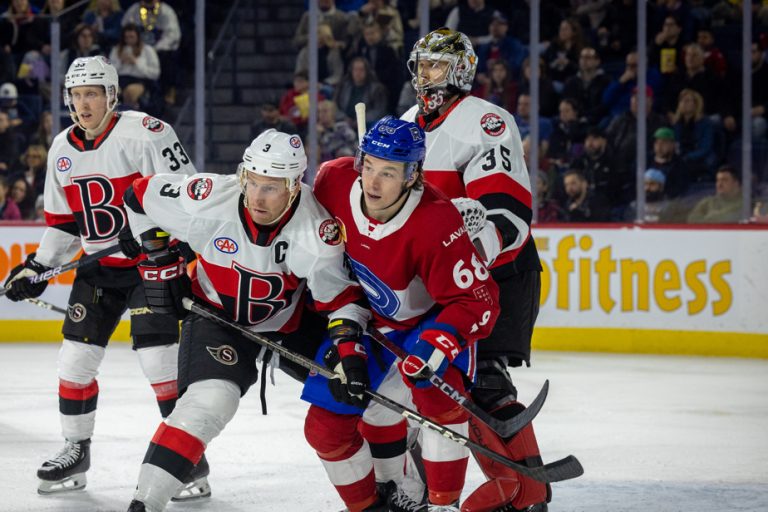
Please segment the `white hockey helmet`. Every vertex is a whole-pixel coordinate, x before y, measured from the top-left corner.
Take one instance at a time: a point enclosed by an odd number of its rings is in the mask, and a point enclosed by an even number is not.
[[[307,167],[307,159],[301,139],[298,135],[287,134],[273,129],[268,129],[255,138],[244,152],[242,161],[239,166],[238,171],[241,175],[241,180],[245,179],[245,172],[253,173],[257,175],[287,179],[289,183],[289,188],[293,189],[300,181]]]
[[[64,100],[71,113],[74,114],[74,107],[71,100],[70,89],[74,87],[83,86],[102,86],[105,90],[108,100],[107,105],[108,112],[114,110],[117,104],[119,83],[118,78],[118,74],[115,68],[105,56],[94,56],[92,57],[83,57],[75,59],[70,66],[65,76],[64,85]]]

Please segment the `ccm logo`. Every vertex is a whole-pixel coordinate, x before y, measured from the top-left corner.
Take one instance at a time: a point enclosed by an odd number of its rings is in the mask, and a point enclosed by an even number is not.
[[[142,279],[146,281],[166,281],[174,279],[185,274],[185,270],[183,262],[180,262],[173,266],[165,267],[157,269],[142,269]]]

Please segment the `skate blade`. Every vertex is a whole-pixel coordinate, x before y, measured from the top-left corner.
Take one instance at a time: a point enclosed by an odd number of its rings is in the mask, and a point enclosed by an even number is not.
[[[178,502],[185,502],[203,498],[211,497],[211,489],[206,477],[203,477],[185,485],[178,490],[175,496],[171,498],[171,501]]]
[[[38,493],[42,495],[48,495],[79,490],[85,488],[87,481],[85,473],[80,473],[78,474],[72,475],[61,480],[54,481],[40,480],[39,482]]]

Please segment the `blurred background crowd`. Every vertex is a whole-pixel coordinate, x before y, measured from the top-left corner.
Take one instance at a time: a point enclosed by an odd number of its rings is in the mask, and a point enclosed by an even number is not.
[[[768,219],[768,63],[768,1],[747,2],[753,13],[751,134],[741,132],[741,0],[648,0],[648,69],[646,90],[637,90],[636,0],[547,0],[541,5],[541,53],[529,55],[529,3],[524,0],[430,0],[430,29],[447,26],[469,35],[480,61],[472,93],[506,109],[515,116],[526,150],[530,149],[529,128],[537,113],[532,111],[529,79],[532,64],[540,71],[538,222],[626,222],[635,220],[637,95],[647,98],[647,169],[645,173],[646,223],[738,223],[742,210],[741,140],[746,136],[752,139],[752,211],[757,222]],[[193,2],[91,0],[61,16],[61,54],[50,55],[50,17],[77,2],[13,0],[0,5],[0,220],[39,219],[47,153],[51,140],[51,96],[50,77],[51,59],[59,59],[62,76],[75,57],[101,54],[109,57],[119,70],[122,109],[140,109],[171,122],[191,68],[188,42],[193,34]],[[368,124],[387,114],[400,115],[416,103],[405,61],[419,35],[418,0],[320,0],[318,125],[320,162],[356,152],[354,104],[366,102]],[[296,18],[292,39],[295,62],[291,80],[279,94],[251,106],[253,138],[267,127],[306,135],[309,111],[308,52],[308,14]],[[228,2],[207,2],[223,8]]]

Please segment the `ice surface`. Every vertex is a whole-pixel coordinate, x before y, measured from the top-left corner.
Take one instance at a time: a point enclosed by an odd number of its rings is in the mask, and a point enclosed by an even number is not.
[[[535,425],[546,462],[572,453],[580,459],[587,473],[579,479],[555,484],[550,512],[675,512],[768,511],[768,361],[761,360],[535,352],[533,368],[512,370],[522,400],[531,399],[546,377],[551,381],[550,396]],[[135,354],[124,344],[110,345],[99,376],[100,396],[87,490],[53,497],[37,496],[36,468],[62,446],[58,416],[56,362],[57,344],[4,344],[0,346],[0,488],[0,511],[123,512],[127,509],[148,442],[160,419],[153,393],[140,370]],[[277,387],[267,386],[269,415],[261,416],[257,387],[244,397],[236,417],[206,451],[211,465],[212,498],[192,504],[170,504],[168,512],[338,511],[343,507],[317,459],[303,438],[303,419],[307,406],[298,399],[299,385],[277,371]],[[466,490],[473,490],[483,479],[477,467],[471,462]]]

